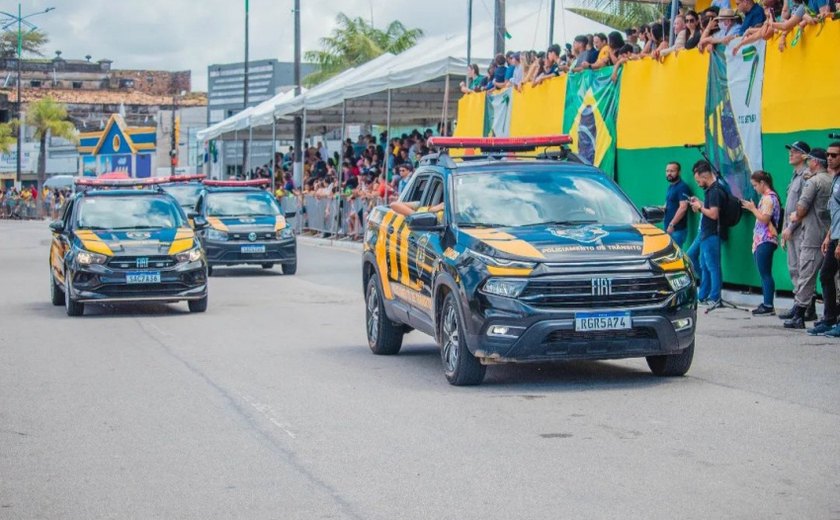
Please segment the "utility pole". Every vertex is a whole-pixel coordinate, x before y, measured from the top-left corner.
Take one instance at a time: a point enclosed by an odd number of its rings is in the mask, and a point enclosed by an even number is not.
[[[243,110],[248,109],[249,83],[249,0],[245,0],[245,48],[243,94]],[[243,141],[242,156],[243,156],[242,169],[242,174],[247,176],[246,168],[249,160],[248,153],[248,141],[247,139]]]
[[[554,43],[555,5],[555,0],[550,0],[549,28],[548,43],[549,46]]]
[[[295,93],[296,97],[301,95],[301,37],[300,14],[300,0],[294,0],[294,71]],[[302,162],[302,146],[303,136],[302,119],[300,115],[294,116],[294,140],[293,163],[294,182],[296,188],[300,189],[302,184],[303,165]]]
[[[467,48],[466,53],[467,65],[471,64],[471,56],[472,34],[472,26],[473,4],[473,0],[468,0],[467,25]]]
[[[495,0],[494,41],[494,55],[504,54],[505,50],[505,36],[506,32],[505,21],[505,0]]]
[[[22,30],[24,23],[30,32],[37,30],[36,26],[26,20],[31,17],[47,13],[55,9],[54,7],[50,7],[38,12],[23,16],[21,4],[19,2],[18,7],[17,15],[8,12],[0,11],[0,15],[7,17],[2,21],[2,30],[7,30],[17,24],[17,95],[16,110],[19,123],[18,128],[18,136],[16,146],[17,157],[16,158],[16,185],[20,186],[22,175],[22,143],[24,135],[23,129],[22,100],[22,47],[23,35]]]

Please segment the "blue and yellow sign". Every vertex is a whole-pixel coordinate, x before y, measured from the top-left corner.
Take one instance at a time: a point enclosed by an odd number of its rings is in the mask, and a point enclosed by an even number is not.
[[[151,177],[151,157],[156,151],[156,127],[128,127],[122,117],[118,114],[113,114],[103,130],[98,132],[89,132],[80,134],[78,150],[83,159],[83,165],[95,165],[95,173],[100,174],[106,171],[124,171],[137,177]]]

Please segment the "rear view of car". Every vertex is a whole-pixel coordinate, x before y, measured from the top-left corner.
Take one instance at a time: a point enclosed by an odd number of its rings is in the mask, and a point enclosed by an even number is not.
[[[173,302],[187,301],[191,312],[204,312],[207,307],[207,262],[198,240],[177,203],[170,195],[156,189],[136,189],[139,185],[132,181],[90,181],[92,189],[79,193],[68,202],[60,219],[50,224],[53,235],[50,255],[52,304],[65,306],[67,314],[73,316],[83,315],[87,303]]]

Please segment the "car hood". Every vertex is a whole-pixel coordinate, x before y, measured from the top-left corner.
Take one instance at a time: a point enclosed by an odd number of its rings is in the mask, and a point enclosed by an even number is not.
[[[546,261],[553,262],[644,257],[668,249],[672,243],[670,237],[660,229],[650,224],[637,224],[633,225],[593,225],[559,226],[552,225],[494,228],[462,228],[458,231],[467,237],[464,245],[482,254],[503,258],[533,261]]]
[[[169,228],[153,230],[140,229],[136,230],[77,230],[75,234],[82,248],[94,252],[111,256],[147,256],[176,254],[192,248],[195,244],[195,238],[193,230],[186,228]]]

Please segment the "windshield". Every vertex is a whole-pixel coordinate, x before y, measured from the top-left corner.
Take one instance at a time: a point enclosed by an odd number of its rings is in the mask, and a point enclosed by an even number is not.
[[[195,206],[202,187],[201,185],[195,185],[185,184],[163,186],[164,190],[175,198],[180,206],[192,210]]]
[[[209,194],[207,200],[207,215],[219,217],[232,216],[274,216],[280,214],[280,209],[274,198],[269,194],[265,192],[221,192]]]
[[[149,196],[133,197],[129,196],[117,197],[105,196],[107,197],[90,197],[81,199],[77,210],[76,227],[80,229],[145,229],[174,228],[183,226],[180,208],[167,198]]]
[[[462,225],[511,226],[523,226],[550,223],[561,225],[596,223],[606,225],[624,225],[639,222],[640,218],[637,211],[631,204],[606,177],[544,170],[529,172],[503,172],[459,175],[455,178],[454,209],[456,223]]]

